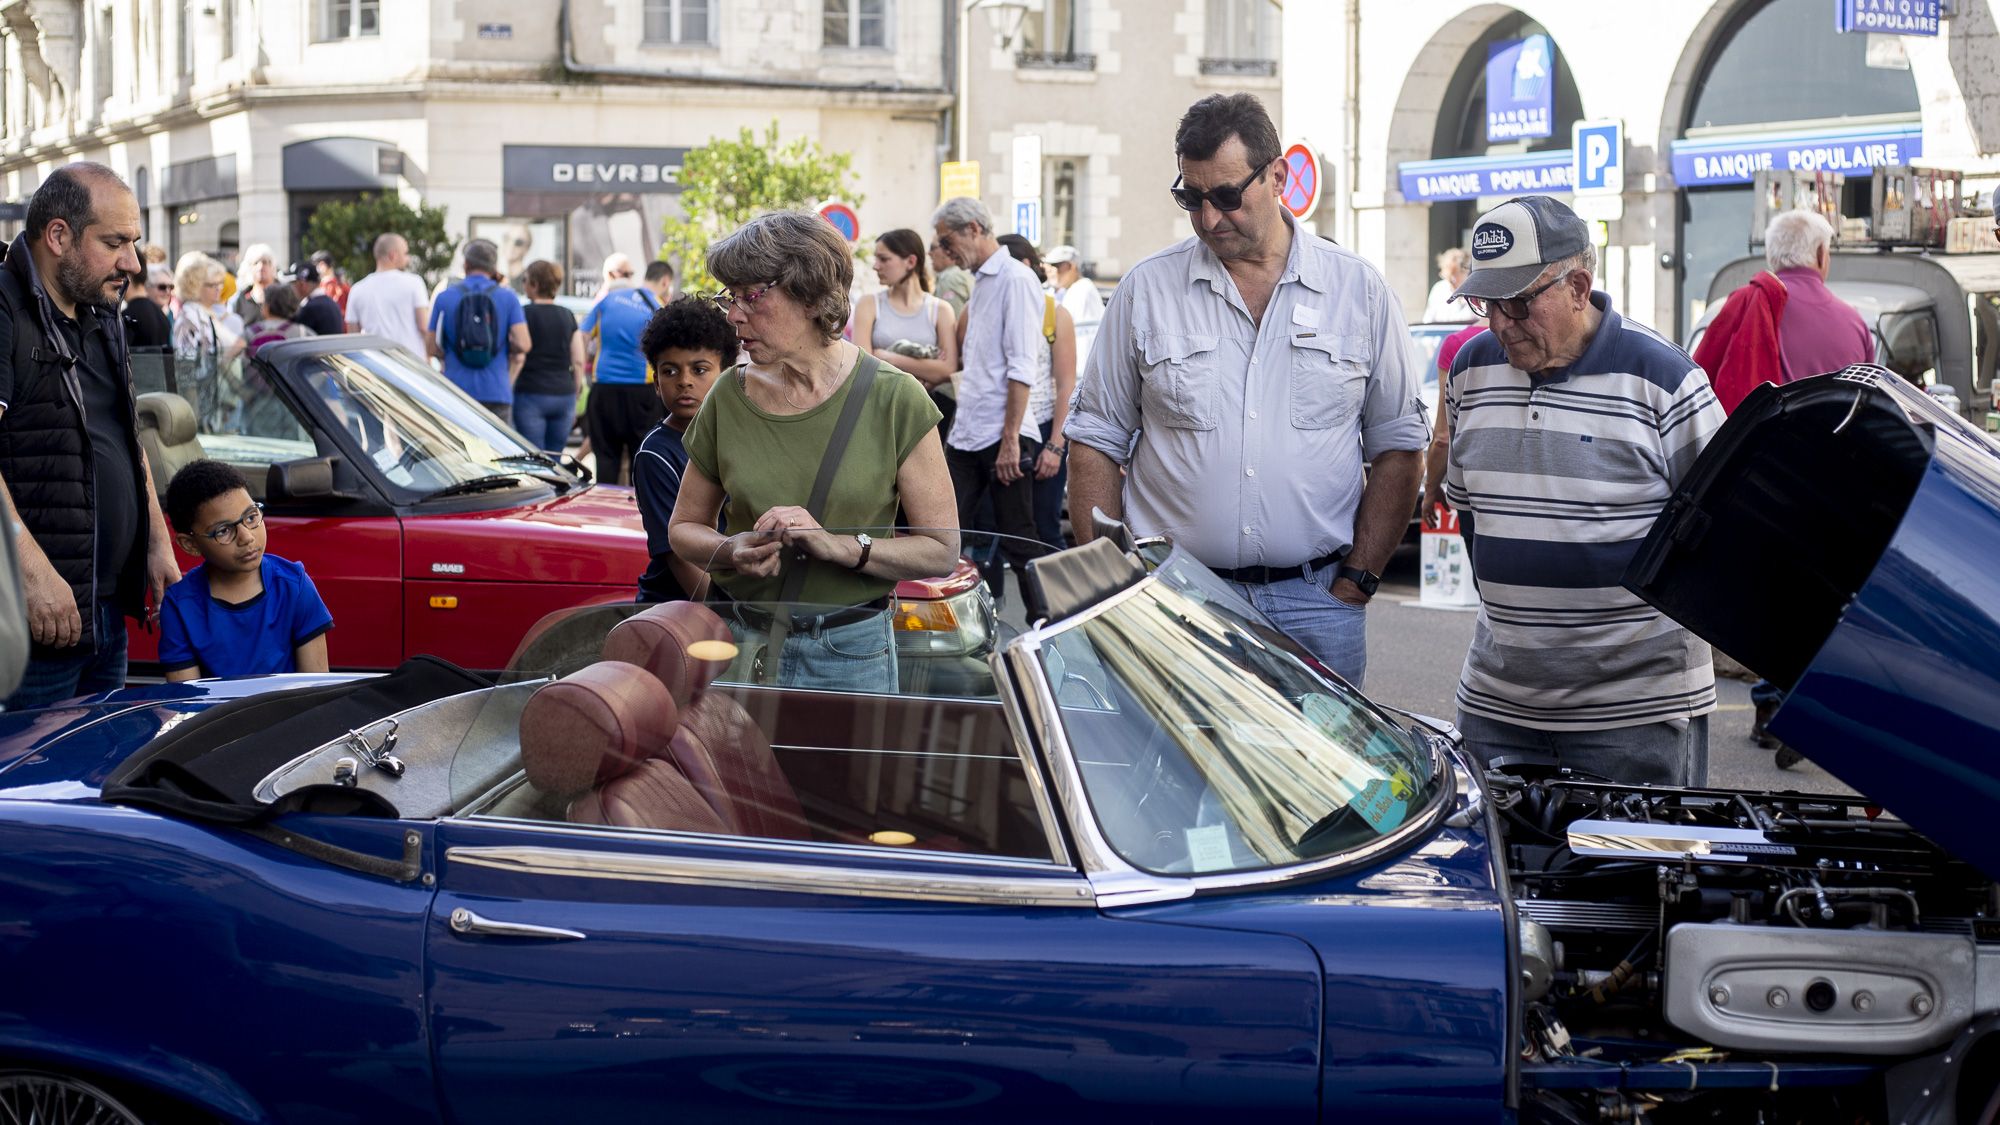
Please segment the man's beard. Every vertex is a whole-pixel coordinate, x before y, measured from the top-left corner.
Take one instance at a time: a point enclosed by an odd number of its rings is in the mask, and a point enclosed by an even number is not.
[[[105,287],[119,279],[119,274],[96,275],[80,255],[66,255],[57,261],[56,286],[61,295],[73,305],[106,304]]]

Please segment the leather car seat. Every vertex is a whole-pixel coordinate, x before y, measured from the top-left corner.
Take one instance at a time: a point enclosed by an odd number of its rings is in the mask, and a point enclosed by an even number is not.
[[[721,819],[666,755],[679,712],[663,683],[644,669],[622,662],[600,662],[537,689],[523,709],[519,727],[523,767],[532,786],[559,799],[573,797],[566,814],[570,822],[668,830],[727,833]]]
[[[174,475],[187,464],[205,457],[206,453],[198,438],[198,424],[194,408],[181,395],[165,392],[150,392],[137,396],[136,403],[139,440],[150,466],[158,498],[164,503],[167,488]]]
[[[732,697],[707,689],[727,663],[694,659],[686,648],[698,640],[730,640],[728,626],[710,609],[697,603],[683,601],[659,604],[620,623],[608,635],[602,651],[607,660],[622,660],[654,672],[680,706],[679,727],[668,748],[673,762],[734,833],[767,838],[808,839],[810,835],[797,797],[773,754],[767,735]]]

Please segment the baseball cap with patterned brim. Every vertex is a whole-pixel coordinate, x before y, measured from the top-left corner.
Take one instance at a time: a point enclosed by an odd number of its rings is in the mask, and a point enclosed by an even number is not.
[[[1474,267],[1464,283],[1451,294],[1452,299],[1469,297],[1495,299],[1512,297],[1531,287],[1549,265],[1582,252],[1590,243],[1589,227],[1570,208],[1548,196],[1527,196],[1511,199],[1481,216],[1474,228],[1471,251]]]

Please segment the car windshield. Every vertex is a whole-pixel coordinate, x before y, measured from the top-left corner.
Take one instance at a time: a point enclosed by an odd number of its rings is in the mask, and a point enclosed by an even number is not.
[[[1424,809],[1439,791],[1431,754],[1407,731],[1319,666],[1228,586],[1183,552],[1174,551],[1147,581],[1041,640],[1040,659],[1097,822],[1111,846],[1132,865],[1157,874],[1199,874],[1288,866],[1348,850],[1390,833]]]
[[[360,349],[300,359],[292,373],[300,390],[323,406],[334,429],[342,431],[405,501],[421,499],[442,491],[490,481],[493,487],[535,483],[536,475],[559,478],[567,485],[567,475],[520,436],[496,420],[468,396],[405,351]]]

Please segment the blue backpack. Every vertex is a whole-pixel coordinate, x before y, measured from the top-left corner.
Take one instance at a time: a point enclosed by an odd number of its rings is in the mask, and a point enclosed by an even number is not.
[[[497,306],[486,290],[474,290],[464,285],[459,285],[461,297],[454,318],[451,345],[452,351],[464,366],[474,369],[482,369],[492,364],[501,351]]]

